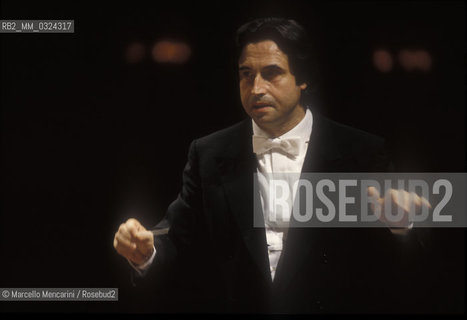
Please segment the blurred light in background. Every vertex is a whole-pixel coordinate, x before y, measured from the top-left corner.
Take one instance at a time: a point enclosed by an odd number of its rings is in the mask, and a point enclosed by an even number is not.
[[[146,53],[146,49],[144,45],[142,43],[138,42],[133,42],[126,48],[125,57],[127,62],[131,64],[135,64],[141,62],[144,58]]]
[[[191,54],[191,49],[186,43],[182,42],[174,41],[164,40],[156,43],[152,50],[152,55],[155,61],[159,63],[174,63],[178,64],[181,63],[185,63],[189,58]]]
[[[404,69],[408,71],[420,70],[426,72],[430,71],[432,64],[432,58],[429,52],[425,50],[412,50],[404,49],[399,52],[398,56],[399,62]]]
[[[381,72],[388,72],[392,70],[393,66],[393,60],[392,55],[386,50],[380,49],[373,51],[373,63],[377,70]]]

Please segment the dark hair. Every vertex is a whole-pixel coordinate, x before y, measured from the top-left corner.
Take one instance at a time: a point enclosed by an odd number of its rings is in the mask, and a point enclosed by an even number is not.
[[[282,18],[270,17],[266,18],[259,18],[246,23],[239,27],[236,33],[236,61],[238,61],[244,47],[250,43],[254,43],[265,40],[273,40],[278,46],[288,57],[289,65],[291,72],[295,77],[297,84],[307,83],[309,88],[311,82],[310,75],[311,59],[310,44],[306,30],[300,25],[296,21]]]

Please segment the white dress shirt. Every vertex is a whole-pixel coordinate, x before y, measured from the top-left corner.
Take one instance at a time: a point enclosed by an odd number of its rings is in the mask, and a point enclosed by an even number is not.
[[[252,120],[253,126],[253,134],[269,138],[272,141],[279,141],[286,138],[290,138],[294,137],[299,138],[299,147],[298,156],[292,156],[278,149],[273,149],[261,154],[256,154],[258,165],[257,170],[261,201],[263,212],[265,219],[265,225],[271,276],[274,279],[276,268],[281,255],[286,236],[291,213],[292,206],[295,194],[292,187],[295,181],[299,178],[307,151],[309,140],[311,134],[313,122],[313,117],[311,111],[307,109],[304,117],[299,124],[283,135],[275,138],[272,138],[265,132]],[[276,205],[275,199],[277,194],[271,194],[270,178],[272,178],[287,181],[290,196],[288,202],[290,210],[284,212],[283,207]]]

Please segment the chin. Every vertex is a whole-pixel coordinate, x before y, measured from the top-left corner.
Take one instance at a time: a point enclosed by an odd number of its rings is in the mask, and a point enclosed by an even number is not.
[[[260,117],[255,117],[253,118],[258,125],[270,125],[274,123],[275,123],[275,119],[272,118],[267,116],[264,116]]]
[[[255,121],[263,123],[268,123],[275,122],[277,119],[277,117],[271,112],[257,113],[259,112],[252,112],[250,115],[250,117],[254,119]]]

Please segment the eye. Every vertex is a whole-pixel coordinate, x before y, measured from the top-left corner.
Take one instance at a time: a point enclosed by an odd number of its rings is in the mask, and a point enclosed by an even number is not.
[[[262,72],[262,77],[266,80],[270,81],[277,77],[277,76],[281,74],[281,71],[275,68],[271,69],[268,69]]]
[[[242,70],[240,73],[240,77],[243,79],[251,79],[253,77],[253,73],[251,71],[247,70]]]

